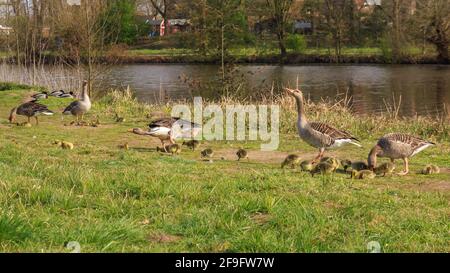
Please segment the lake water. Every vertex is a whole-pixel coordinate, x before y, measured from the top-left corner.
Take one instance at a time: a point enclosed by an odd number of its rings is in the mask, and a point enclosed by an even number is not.
[[[338,94],[346,93],[352,97],[352,107],[356,113],[369,114],[386,111],[385,102],[392,104],[394,98],[398,101],[401,95],[400,115],[404,116],[425,115],[435,115],[443,112],[446,106],[450,106],[450,66],[436,65],[400,65],[396,66],[376,65],[310,65],[288,66],[252,65],[243,65],[237,69],[235,81],[243,84],[241,90],[251,90],[248,92],[268,92],[274,83],[275,92],[279,92],[282,85],[295,86],[298,77],[301,88],[311,100],[318,101],[327,97],[333,98]],[[160,98],[162,94],[175,99],[190,98],[192,93],[210,97],[218,93],[215,89],[220,90],[220,86],[216,84],[220,78],[218,66],[210,65],[172,65],[168,64],[160,65],[146,65],[125,65],[114,67],[108,77],[108,84],[115,87],[130,85],[140,101],[151,102]],[[196,90],[183,81],[185,77],[198,82],[209,83],[209,91]]]
[[[265,94],[270,93],[273,84],[273,93],[280,92],[282,86],[289,86],[294,87],[298,77],[301,89],[305,92],[306,97],[317,102],[324,98],[334,99],[337,94],[346,94],[351,97],[351,101],[354,112],[362,114],[375,114],[386,110],[385,102],[392,105],[394,98],[397,102],[401,96],[401,101],[399,115],[404,116],[427,115],[435,116],[450,108],[450,66],[439,65],[296,65],[288,66],[266,65],[240,65],[233,74],[233,90],[239,90],[243,96]],[[208,98],[220,96],[222,90],[220,82],[219,66],[213,65],[167,64],[142,64],[138,65],[121,65],[108,68],[109,73],[103,73],[105,79],[102,83],[101,90],[130,86],[140,102],[154,102],[163,98],[182,99],[198,95]],[[44,85],[50,85],[54,88],[68,88],[68,86],[59,86],[69,83],[73,86],[78,86],[78,72],[69,70],[46,67],[42,70],[40,78],[45,80]],[[0,71],[0,81],[10,81],[29,82],[29,74],[14,66],[4,66]]]

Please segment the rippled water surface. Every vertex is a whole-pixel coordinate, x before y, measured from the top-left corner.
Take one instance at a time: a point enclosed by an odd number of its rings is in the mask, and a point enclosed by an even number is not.
[[[352,103],[355,112],[367,114],[376,113],[386,110],[385,102],[392,104],[394,97],[398,103],[401,95],[400,114],[404,116],[425,115],[434,115],[444,111],[446,105],[450,105],[450,66],[428,65],[379,66],[375,65],[313,65],[291,66],[244,65],[240,66],[236,78],[244,84],[242,90],[249,90],[253,92],[268,92],[273,82],[276,90],[283,85],[295,85],[298,76],[301,88],[314,102],[328,96],[333,98],[337,94],[346,92],[353,98]],[[191,97],[191,91],[188,85],[179,79],[181,75],[200,82],[210,82],[214,87],[214,80],[218,78],[218,67],[211,65],[126,65],[113,67],[108,83],[113,87],[130,85],[140,101],[153,101],[158,98],[164,93],[175,99]]]

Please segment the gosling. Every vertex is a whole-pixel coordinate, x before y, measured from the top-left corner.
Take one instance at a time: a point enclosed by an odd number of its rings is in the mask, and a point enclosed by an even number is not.
[[[194,151],[200,146],[200,142],[196,140],[191,140],[186,142],[182,142],[184,143],[181,145],[186,146],[187,146],[187,147]]]
[[[312,161],[304,161],[300,163],[300,167],[302,171],[307,172],[311,172],[314,168],[314,163],[313,165]]]
[[[310,172],[313,177],[316,174],[328,175],[333,173],[336,169],[336,167],[329,163],[325,162],[320,162],[320,163],[316,165],[312,171]]]
[[[432,165],[428,165],[422,170],[422,174],[426,175],[439,174],[440,172],[440,168],[438,166]]]
[[[129,150],[129,144],[127,143],[126,143],[119,145],[118,148],[121,149],[125,150]]]
[[[245,149],[239,149],[236,154],[238,158],[238,162],[239,161],[242,159],[247,159],[249,162],[249,158],[248,153]]]
[[[283,169],[287,166],[291,167],[293,169],[300,165],[300,157],[298,155],[292,154],[293,155],[288,155],[284,161],[283,162],[281,166],[282,170]]]
[[[335,158],[330,157],[326,157],[321,160],[321,162],[326,163],[328,163],[334,167],[333,172],[337,170],[339,168],[340,164],[340,162]]]
[[[354,179],[358,179],[362,180],[369,179],[373,179],[377,176],[376,175],[373,171],[367,170],[360,170],[362,171],[353,170],[351,174],[351,178]]]
[[[162,148],[158,147],[157,146],[157,150],[158,152],[167,153],[165,152],[172,154],[172,155],[179,154],[181,153],[181,149],[180,145],[176,144],[173,144],[166,146]]]
[[[378,175],[382,175],[384,178],[388,173],[388,175],[392,175],[395,169],[396,168],[394,163],[390,162],[389,163],[385,163],[374,169],[374,172]]]
[[[201,157],[204,158],[209,158],[213,157],[214,153],[215,152],[211,149],[210,148],[203,150],[201,153]]]
[[[69,142],[63,141],[62,140],[61,145],[62,149],[69,150],[73,150],[74,148],[74,144]]]
[[[358,171],[367,170],[369,169],[368,165],[364,162],[360,161],[358,162],[352,162],[351,167],[352,169]]]
[[[346,159],[345,160],[341,160],[341,166],[343,167],[344,171],[348,171],[346,170],[352,167],[352,162],[350,160]]]

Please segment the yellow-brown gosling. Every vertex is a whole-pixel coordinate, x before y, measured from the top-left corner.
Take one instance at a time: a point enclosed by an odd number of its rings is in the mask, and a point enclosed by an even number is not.
[[[181,146],[177,144],[170,144],[168,148],[168,152],[172,154],[173,155],[182,153],[181,152]]]
[[[292,155],[288,155],[282,163],[281,166],[282,170],[283,169],[287,166],[293,169],[300,165],[300,160],[301,160],[299,156],[294,154],[290,154]]]
[[[314,168],[314,163],[313,165],[312,161],[304,161],[300,163],[300,167],[302,171],[307,172],[309,172],[313,170]]]
[[[118,148],[121,149],[125,150],[129,150],[129,144],[127,143],[126,143],[119,145]]]
[[[358,162],[352,162],[351,166],[352,170],[360,171],[364,170],[368,170],[369,169],[367,164],[366,163],[361,161],[356,161]]]
[[[191,140],[189,141],[184,141],[182,145],[185,146],[186,146],[194,151],[200,146],[200,142],[197,140]]]
[[[310,173],[313,177],[316,174],[328,175],[333,173],[336,169],[332,164],[325,162],[321,162],[317,164]]]
[[[348,168],[351,168],[352,164],[352,162],[350,160],[346,159],[345,160],[341,160],[341,166],[343,167],[344,171],[347,171]]]
[[[334,167],[334,170],[332,171],[336,171],[339,168],[340,164],[340,163],[336,158],[328,157],[329,158],[324,158],[320,161],[323,162],[328,163]]]
[[[173,155],[182,153],[181,152],[181,148],[180,145],[176,144],[169,144],[171,145],[167,145],[163,148],[157,147],[157,151],[163,153],[169,153]]]
[[[383,177],[387,175],[387,174],[389,175],[393,174],[394,171],[396,167],[394,163],[390,162],[389,163],[385,163],[374,169],[374,172],[378,175],[382,175]]]
[[[122,123],[126,121],[126,120],[125,118],[120,116],[116,113],[115,114],[114,121],[117,123]]]
[[[64,149],[69,150],[73,150],[74,148],[74,144],[69,142],[63,141],[61,143],[61,147]]]
[[[300,90],[294,90],[285,88],[288,93],[295,98],[297,104],[298,116],[297,125],[300,138],[311,146],[319,149],[319,154],[313,162],[318,162],[323,157],[325,150],[330,149],[339,148],[346,144],[352,144],[361,147],[359,140],[346,131],[337,129],[327,124],[318,122],[308,122],[305,112],[303,92]]]
[[[214,153],[214,151],[210,148],[203,150],[201,153],[202,158],[209,158],[213,157]]]
[[[354,179],[362,179],[360,180],[369,179],[373,179],[377,176],[376,175],[373,171],[369,170],[363,170],[359,171],[353,170],[351,173],[351,178]]]
[[[242,160],[240,159],[245,159],[249,160],[249,156],[247,151],[244,149],[239,149],[236,154],[238,158],[238,161]]]
[[[438,166],[432,165],[428,165],[422,170],[422,174],[426,175],[439,174],[440,172],[440,168]]]
[[[372,170],[377,167],[377,158],[379,157],[390,158],[392,163],[397,159],[402,159],[404,162],[404,171],[398,174],[401,175],[407,175],[409,172],[409,159],[424,150],[432,146],[435,146],[436,144],[411,135],[399,133],[392,133],[394,134],[389,134],[379,139],[377,143],[374,147],[370,152],[368,157],[369,167]]]

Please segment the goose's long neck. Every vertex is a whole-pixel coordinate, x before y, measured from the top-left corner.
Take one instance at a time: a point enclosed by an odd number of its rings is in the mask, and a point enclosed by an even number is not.
[[[304,127],[306,126],[307,122],[307,120],[305,112],[303,98],[299,96],[296,96],[295,99],[296,99],[298,115],[298,125],[303,128]]]
[[[85,102],[89,102],[90,104],[90,99],[88,93],[88,85],[86,84],[83,88],[83,90],[81,100]]]

